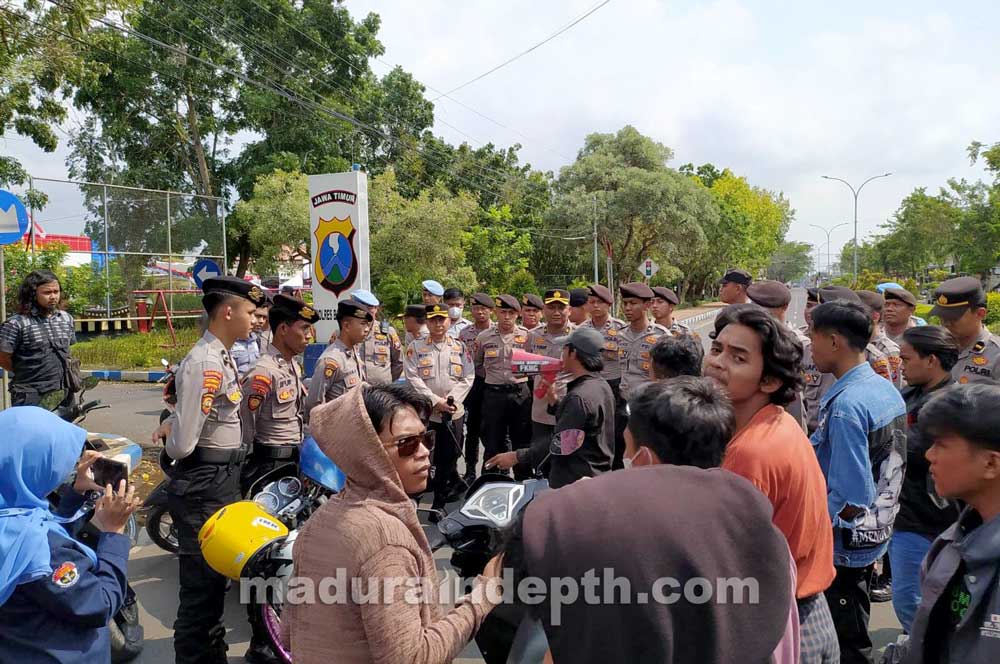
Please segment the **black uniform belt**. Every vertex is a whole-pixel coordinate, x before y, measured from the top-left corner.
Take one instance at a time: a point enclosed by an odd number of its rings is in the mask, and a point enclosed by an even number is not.
[[[522,383],[506,384],[486,384],[485,389],[493,391],[508,392],[516,392],[521,390],[523,386],[527,386],[527,382],[520,382]]]
[[[199,464],[234,465],[242,464],[247,455],[247,451],[245,447],[226,449],[220,449],[196,447],[192,453],[181,461],[181,467],[188,467]]]
[[[277,445],[255,444],[253,450],[253,455],[259,460],[269,459],[272,460],[280,460],[292,458],[297,453],[298,445],[291,444]]]

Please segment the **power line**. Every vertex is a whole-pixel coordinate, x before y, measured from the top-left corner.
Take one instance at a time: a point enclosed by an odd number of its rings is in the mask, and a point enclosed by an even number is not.
[[[500,64],[468,81],[450,90],[431,101],[435,101],[442,96],[449,95],[480,80],[533,51],[564,33],[609,3],[612,0],[604,0],[600,4],[596,5],[585,13],[543,40]]]

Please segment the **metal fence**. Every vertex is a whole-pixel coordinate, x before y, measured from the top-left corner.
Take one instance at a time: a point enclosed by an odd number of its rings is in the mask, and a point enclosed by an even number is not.
[[[136,308],[137,302],[148,307],[147,296],[136,291],[166,291],[171,310],[200,309],[192,273],[193,263],[202,258],[214,259],[225,273],[228,265],[225,206],[221,198],[110,184],[32,177],[29,182],[29,189],[46,194],[48,200],[44,209],[29,209],[34,231],[27,240],[27,249],[36,255],[58,242],[70,249],[62,264],[67,276],[64,286],[72,313],[79,319],[140,319]],[[177,293],[187,289],[192,290],[190,294]]]

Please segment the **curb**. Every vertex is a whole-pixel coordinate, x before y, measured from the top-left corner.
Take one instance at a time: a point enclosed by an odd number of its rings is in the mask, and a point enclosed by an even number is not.
[[[92,376],[104,380],[126,382],[142,382],[155,383],[162,379],[167,373],[161,370],[147,371],[126,371],[102,369],[96,369],[92,370],[81,370],[83,376]]]
[[[721,308],[686,318],[678,318],[677,320],[685,324],[696,323],[717,316]]]

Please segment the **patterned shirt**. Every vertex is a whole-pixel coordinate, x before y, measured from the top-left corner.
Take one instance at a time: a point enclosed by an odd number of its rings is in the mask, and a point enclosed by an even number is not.
[[[36,308],[32,308],[31,315],[15,314],[0,326],[0,351],[12,355],[12,388],[23,387],[43,393],[61,389],[65,370],[58,355],[52,352],[53,348],[62,348],[68,356],[70,345],[76,342],[73,317],[65,311],[57,311],[46,317],[40,317]]]

